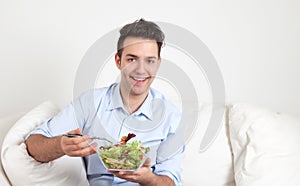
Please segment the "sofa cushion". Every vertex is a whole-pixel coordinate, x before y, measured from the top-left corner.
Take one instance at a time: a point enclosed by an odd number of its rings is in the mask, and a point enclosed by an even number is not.
[[[277,113],[270,110],[251,105],[239,103],[231,106],[229,113],[230,133],[232,146],[234,157],[234,162],[235,178],[237,185],[258,186],[263,186],[267,185],[278,186],[286,185],[293,186],[300,186],[300,120],[286,114]]]
[[[1,118],[0,121],[0,128],[1,126],[0,135],[0,149],[2,148],[2,144],[3,140],[6,135],[8,131],[11,127],[18,119],[23,114],[21,113],[14,113],[16,114],[9,115]],[[0,185],[3,186],[9,186],[10,184],[3,169],[2,164],[1,162],[0,164]],[[1,160],[1,155],[0,157],[0,162]]]
[[[233,159],[230,147],[228,132],[227,118],[224,115],[222,127],[214,142],[204,151],[200,151],[200,147],[201,141],[208,126],[209,122],[212,112],[212,104],[202,104],[200,110],[195,110],[199,113],[198,124],[186,146],[186,150],[185,155],[183,159],[183,172],[182,177],[184,186],[197,186],[201,185],[210,186],[234,186],[235,184],[234,180],[233,167],[232,163]]]
[[[50,102],[45,102],[33,109],[20,119],[15,124],[9,131],[5,137],[1,152],[1,158],[3,165],[3,167],[9,179],[13,185],[29,185],[27,186],[44,185],[62,186],[69,185],[88,185],[85,171],[82,160],[81,158],[64,156],[48,163],[40,163],[34,160],[27,152],[24,140],[28,133],[43,122],[56,114],[59,110],[55,105]]]

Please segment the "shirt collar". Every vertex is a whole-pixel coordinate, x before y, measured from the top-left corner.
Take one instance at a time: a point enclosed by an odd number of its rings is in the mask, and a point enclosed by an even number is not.
[[[119,84],[114,85],[116,86],[112,86],[112,89],[110,95],[110,101],[107,109],[110,110],[116,109],[119,108],[123,108],[123,104],[120,92]]]
[[[109,104],[107,110],[112,110],[116,109],[121,108],[124,110],[125,110],[120,92],[120,84],[119,83],[112,87],[111,96],[110,94],[111,99]],[[147,97],[144,102],[138,110],[131,115],[138,116],[144,115],[146,117],[151,120],[152,115],[151,104],[152,101],[154,96],[153,95],[150,89]]]
[[[132,114],[136,116],[141,115],[143,115],[147,117],[148,119],[152,120],[152,103],[151,105],[153,98],[153,96],[150,90],[148,94],[148,95],[144,102],[138,110],[134,113]]]

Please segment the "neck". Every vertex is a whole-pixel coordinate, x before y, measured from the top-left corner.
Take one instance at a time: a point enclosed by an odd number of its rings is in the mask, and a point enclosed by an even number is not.
[[[123,104],[126,110],[131,114],[138,110],[141,106],[147,97],[148,93],[147,94],[137,95],[133,95],[129,92],[125,90],[121,90],[123,89],[121,87],[120,92],[122,98]]]

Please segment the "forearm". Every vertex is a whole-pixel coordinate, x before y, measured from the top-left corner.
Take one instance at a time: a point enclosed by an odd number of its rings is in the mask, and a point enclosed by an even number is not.
[[[140,183],[140,186],[175,186],[174,181],[173,183],[172,179],[167,176],[161,175],[157,175],[153,173],[151,175],[147,181],[143,183]]]
[[[64,153],[61,147],[61,137],[48,138],[43,136],[44,135],[36,134],[32,134],[26,141],[27,150],[30,155],[36,160],[43,163],[51,161],[56,159],[64,155]]]

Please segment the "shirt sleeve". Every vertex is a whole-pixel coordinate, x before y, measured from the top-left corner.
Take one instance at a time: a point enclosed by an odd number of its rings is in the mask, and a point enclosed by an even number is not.
[[[164,175],[170,177],[174,182],[176,186],[181,185],[182,161],[185,149],[184,140],[184,126],[181,122],[181,116],[182,116],[180,111],[171,107],[167,107],[169,111],[166,118],[166,122],[170,124],[169,131],[167,137],[160,145],[158,149],[157,154],[156,164],[153,172],[159,175]]]
[[[85,124],[91,109],[87,106],[91,105],[90,102],[92,99],[89,92],[86,92],[78,98],[73,101],[67,106],[63,109],[55,116],[51,118],[46,121],[40,126],[33,130],[26,138],[27,139],[30,135],[35,134],[40,134],[47,137],[52,137],[60,135],[65,134],[68,132],[77,128],[81,128],[83,130]]]
[[[64,134],[79,127],[77,123],[75,118],[74,109],[72,104],[70,104],[65,108],[57,115],[52,118],[51,118],[46,121],[40,126],[33,130],[28,136],[32,135],[33,134],[40,134],[47,137],[52,137]]]

